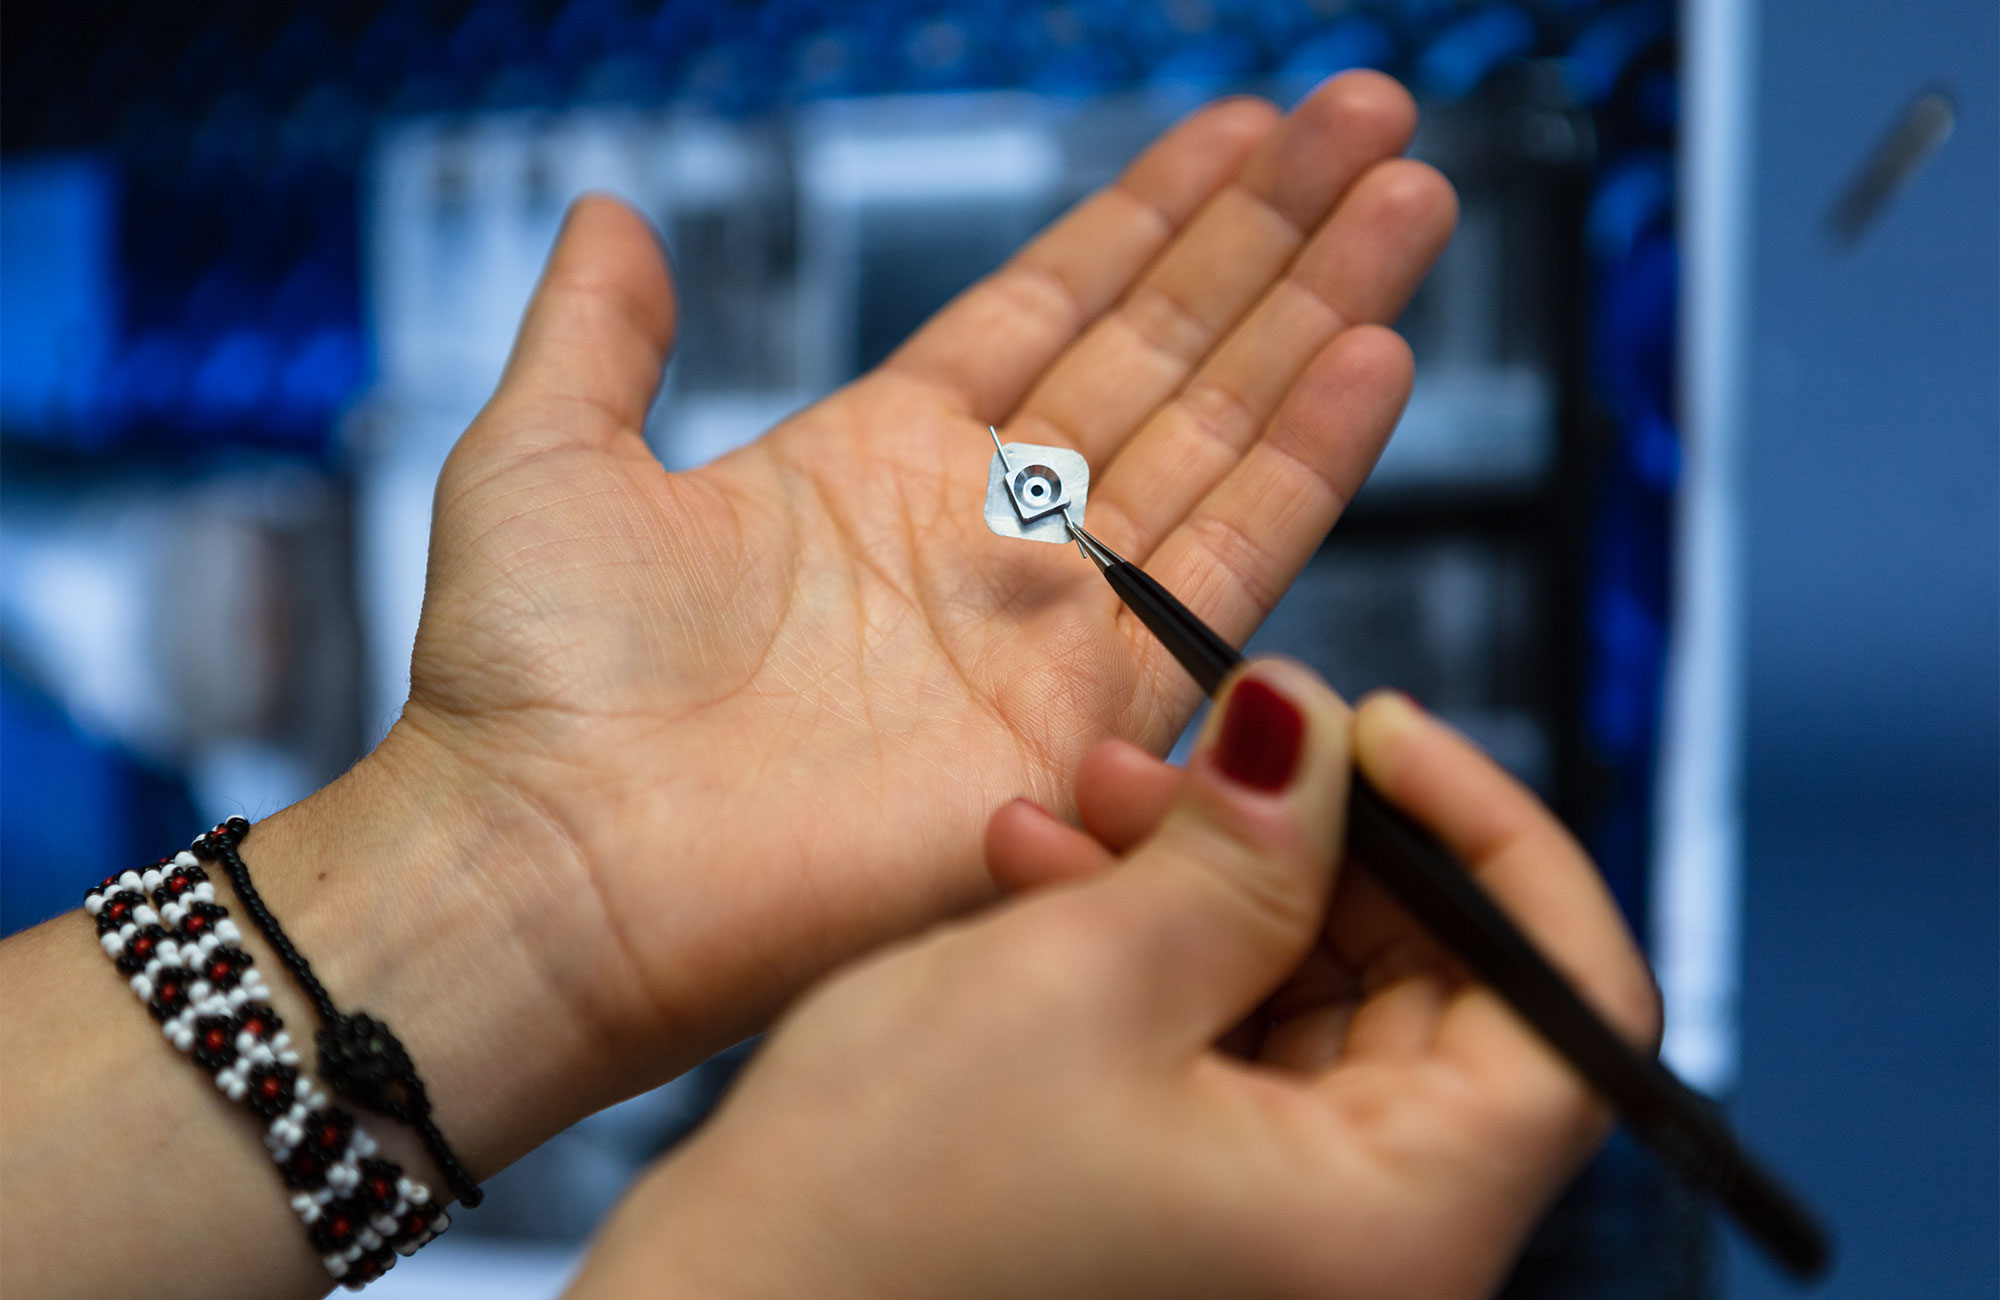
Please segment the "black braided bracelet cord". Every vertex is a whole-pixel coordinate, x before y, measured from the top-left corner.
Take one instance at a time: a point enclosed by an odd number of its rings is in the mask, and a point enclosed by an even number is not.
[[[433,1120],[428,1093],[407,1051],[388,1026],[362,1012],[342,1014],[313,971],[309,961],[292,944],[254,886],[237,847],[250,830],[249,821],[234,816],[208,834],[213,853],[221,863],[250,918],[313,1003],[321,1024],[315,1035],[322,1081],[334,1094],[355,1105],[404,1124],[416,1132],[459,1201],[471,1209],[480,1206],[484,1195],[457,1157]]]
[[[95,918],[100,944],[161,1027],[164,1036],[210,1074],[218,1089],[249,1107],[266,1125],[265,1140],[315,1250],[329,1274],[349,1289],[358,1290],[449,1226],[449,1218],[424,1185],[407,1177],[396,1163],[377,1157],[375,1143],[346,1110],[334,1105],[304,1070],[233,920],[219,904],[200,860],[212,857],[219,826],[186,851],[146,869],[110,877],[85,894],[84,907]]]

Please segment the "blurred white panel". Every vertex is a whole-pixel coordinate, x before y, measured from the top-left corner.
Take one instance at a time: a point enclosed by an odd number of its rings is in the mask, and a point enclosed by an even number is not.
[[[812,401],[818,394],[749,392],[691,397],[678,404],[671,421],[672,434],[661,446],[663,459],[670,469],[696,468],[749,442],[780,421]]]
[[[392,131],[378,148],[373,174],[367,246],[371,317],[383,386],[394,393],[444,394],[477,401],[490,391],[508,354],[516,328],[570,201],[587,191],[605,191],[645,206],[648,167],[645,137],[624,114],[604,113],[554,118],[529,113],[414,121]]]
[[[556,1300],[573,1276],[582,1255],[577,1247],[500,1244],[488,1239],[447,1233],[412,1257],[401,1260],[386,1276],[366,1288],[371,1300]]]
[[[1726,0],[1695,0],[1687,6],[1687,143],[1681,154],[1681,223],[1685,241],[1679,387],[1685,428],[1682,473],[1676,501],[1675,594],[1663,693],[1648,945],[1665,1006],[1662,1058],[1692,1085],[1717,1095],[1731,1088],[1737,1071],[1742,832],[1741,781],[1743,714],[1741,612],[1740,469],[1745,386],[1749,150],[1755,97],[1751,80],[1757,23],[1751,7]]]
[[[62,704],[85,731],[159,767],[186,771],[199,809],[210,819],[241,812],[256,818],[302,798],[351,762],[354,754],[352,648],[344,562],[345,516],[328,481],[297,466],[247,466],[188,484],[141,477],[58,491],[11,506],[0,529],[0,630],[18,671]]]
[[[226,740],[209,745],[192,757],[186,767],[190,794],[199,821],[211,824],[239,814],[255,822],[306,797],[322,785],[323,775],[284,747],[254,741]]]
[[[126,743],[155,756],[169,748],[175,738],[171,704],[156,664],[132,650],[146,644],[152,621],[148,595],[154,567],[146,562],[146,531],[109,506],[57,516],[15,510],[0,531],[0,627],[30,673],[64,702],[81,727],[96,736]]]
[[[1535,487],[1551,469],[1555,446],[1556,397],[1549,376],[1527,366],[1467,366],[1419,369],[1405,412],[1368,482],[1371,491],[1434,487],[1524,491]]]
[[[1048,129],[1029,126],[977,126],[959,130],[913,129],[916,121],[904,121],[900,129],[869,134],[835,134],[830,128],[808,155],[804,178],[807,191],[820,202],[856,204],[890,204],[980,195],[1010,196],[1044,190],[1061,177],[1063,155]]]
[[[408,696],[410,660],[422,604],[432,502],[437,477],[451,448],[478,407],[475,401],[391,401],[387,396],[370,400],[349,415],[348,432],[358,464],[355,487],[355,564],[364,656],[363,725],[365,744],[376,744],[396,720]]]
[[[1051,214],[1066,170],[1057,108],[1038,97],[998,93],[835,102],[811,109],[799,123],[796,146],[799,194],[797,348],[801,386],[825,389],[845,381],[887,349],[878,335],[885,325],[898,338],[947,296],[992,267]],[[924,311],[899,310],[921,299]]]

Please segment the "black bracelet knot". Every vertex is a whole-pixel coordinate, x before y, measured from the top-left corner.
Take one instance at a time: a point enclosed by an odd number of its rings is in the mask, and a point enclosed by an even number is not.
[[[322,1082],[338,1096],[404,1123],[429,1110],[428,1100],[406,1049],[386,1025],[362,1012],[334,1016],[315,1033]]]

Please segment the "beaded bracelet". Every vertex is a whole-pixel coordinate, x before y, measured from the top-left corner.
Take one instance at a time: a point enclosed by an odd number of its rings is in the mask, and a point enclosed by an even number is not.
[[[215,902],[214,887],[200,863],[227,828],[219,825],[185,851],[150,868],[109,877],[87,893],[83,906],[95,919],[101,945],[162,1029],[164,1036],[211,1075],[217,1087],[267,1121],[265,1140],[313,1246],[331,1277],[356,1291],[450,1226],[449,1218],[422,1183],[407,1177],[396,1163],[378,1157],[375,1141],[306,1074],[228,910]]]

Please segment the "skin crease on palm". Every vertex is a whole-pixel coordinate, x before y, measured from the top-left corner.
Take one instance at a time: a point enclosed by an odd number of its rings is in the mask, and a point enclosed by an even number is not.
[[[1078,447],[1092,463],[1091,527],[1236,640],[1257,626],[1371,469],[1407,395],[1412,362],[1388,328],[1450,234],[1456,202],[1437,172],[1400,156],[1415,126],[1414,105],[1391,79],[1357,72],[1328,83],[1285,117],[1260,100],[1223,101],[1194,114],[992,276],[947,306],[882,366],[705,469],[664,472],[639,432],[675,328],[673,293],[654,233],[618,203],[588,198],[572,211],[497,393],[452,454],[437,487],[429,571],[408,707],[385,749],[430,749],[542,832],[507,885],[552,985],[607,1047],[606,1098],[644,1086],[757,1029],[814,976],[854,952],[990,897],[979,845],[991,809],[1018,795],[1064,810],[1083,755],[1106,736],[1162,751],[1197,704],[1196,689],[1072,551],[996,539],[979,516],[991,422],[1011,439]]]

